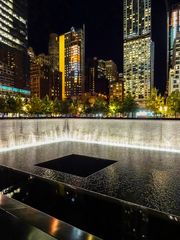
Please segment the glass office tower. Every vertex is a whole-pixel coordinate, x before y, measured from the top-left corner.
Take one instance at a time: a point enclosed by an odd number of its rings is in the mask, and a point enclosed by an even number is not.
[[[179,90],[180,92],[180,4],[175,4],[170,7],[169,16],[169,79],[168,92],[169,96],[173,91]]]
[[[28,82],[29,78],[28,73],[28,67],[27,46],[28,42],[27,25],[27,0],[0,0],[0,57],[1,61],[7,69],[9,69],[12,75],[13,71],[13,85],[18,88],[27,89],[29,84]],[[0,85],[4,85],[9,83],[3,81],[2,77],[1,79]],[[12,80],[11,83],[12,86]]]
[[[85,28],[84,25],[82,29],[80,29],[76,30],[72,27],[70,31],[60,36],[59,41],[59,71],[62,72],[62,99],[69,98],[75,96],[81,96],[84,91],[85,69]]]
[[[169,61],[171,67],[172,65],[173,55],[173,51],[174,45],[177,35],[178,32],[180,32],[180,4],[175,4],[177,5],[173,5],[170,11],[169,24]]]
[[[134,96],[136,100],[143,103],[147,98],[150,94],[153,85],[154,51],[154,45],[151,36],[151,0],[124,0],[124,79],[125,95],[130,93]]]
[[[20,50],[26,50],[27,48],[27,1],[25,0],[0,0],[0,42],[12,48],[14,48]]]
[[[59,70],[59,38],[58,34],[55,33],[51,33],[49,39],[48,53],[50,58],[50,62],[53,69],[55,70]]]

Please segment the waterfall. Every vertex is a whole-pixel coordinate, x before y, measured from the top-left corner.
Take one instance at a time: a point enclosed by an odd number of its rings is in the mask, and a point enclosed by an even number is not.
[[[180,121],[160,120],[133,120],[97,119],[31,119],[21,120],[0,120],[0,151],[24,147],[34,146],[38,145],[64,141],[74,141],[100,144],[136,148],[167,151],[180,152]]]

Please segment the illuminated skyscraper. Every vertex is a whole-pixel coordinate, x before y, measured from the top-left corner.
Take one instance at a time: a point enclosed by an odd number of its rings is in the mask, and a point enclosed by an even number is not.
[[[18,88],[22,88],[24,89],[28,88],[28,67],[27,48],[27,44],[28,40],[27,35],[27,0],[0,0],[0,58],[3,64],[10,68],[13,73],[14,79],[14,86]],[[6,82],[1,82],[0,85],[6,85]]]
[[[168,70],[169,77],[167,83],[167,90],[168,94],[170,94],[177,89],[180,90],[180,74],[179,70],[180,64],[179,58],[180,58],[179,46],[180,36],[180,4],[176,4],[169,7],[169,19],[168,23],[169,31],[169,57],[168,66],[169,66]]]
[[[173,62],[172,64],[173,58],[173,51],[175,40],[177,36],[177,33],[180,32],[180,4],[176,4],[178,5],[173,5],[170,11],[170,15],[169,20],[170,20],[169,25],[169,65],[172,66]]]
[[[26,50],[27,48],[27,1],[25,0],[0,0],[0,6],[1,12],[0,10],[1,23],[0,38],[0,42],[12,48],[14,48],[20,50]]]
[[[153,74],[154,58],[153,53],[154,49],[153,44],[151,37],[151,0],[124,0],[124,68],[125,94],[131,93],[137,101],[144,101],[150,95],[151,89],[153,85]]]
[[[169,95],[174,91],[179,90],[180,92],[180,32],[177,32],[176,37],[174,40],[173,49],[172,63],[171,66],[169,74],[169,87],[168,91]]]
[[[117,99],[119,99],[121,101],[123,100],[124,94],[124,88],[123,75],[124,74],[120,73],[117,78],[116,80],[110,82],[109,91],[109,96],[110,100]]]
[[[60,36],[59,41],[59,71],[62,72],[62,99],[69,98],[73,96],[77,96],[81,95],[84,91],[85,69],[85,28],[83,25],[83,29],[80,29],[76,30],[72,27],[70,31]]]
[[[49,39],[49,49],[48,51],[50,59],[51,65],[53,69],[58,70],[59,68],[59,36],[55,33],[51,33]]]
[[[111,60],[107,60],[109,61],[106,61],[105,65],[106,67],[106,74],[105,74],[107,79],[110,81],[108,82],[117,81],[118,77],[117,65]]]
[[[86,81],[85,88],[86,92],[88,92],[93,95],[96,95],[101,94],[108,97],[109,95],[109,81],[111,77],[112,79],[112,70],[111,68],[113,61],[109,60],[110,61],[106,61],[102,59],[97,59],[95,56],[87,65]],[[108,69],[106,69],[106,67],[108,64]],[[108,72],[108,77],[107,75]],[[109,76],[109,80],[108,78]]]
[[[42,99],[46,96],[48,96],[50,100],[54,100],[56,99],[61,100],[61,74],[57,69],[56,71],[52,65],[51,66],[51,61],[50,56],[43,54],[36,56],[35,55],[32,48],[31,49],[30,47],[28,52],[30,57],[30,83],[31,91],[32,95],[36,96]]]
[[[13,74],[14,74],[12,70],[5,64],[0,61],[0,83],[4,83],[4,85],[10,86],[14,86],[14,78]]]

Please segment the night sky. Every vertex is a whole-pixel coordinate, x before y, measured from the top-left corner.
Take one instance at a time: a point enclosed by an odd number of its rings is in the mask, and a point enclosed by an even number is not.
[[[105,1],[99,0],[84,1],[78,0],[29,0],[29,45],[33,47],[36,53],[47,52],[49,33],[54,32],[60,34],[69,31],[71,27],[80,28],[84,22],[86,29],[86,57],[92,57],[96,56],[99,58],[108,59],[112,59],[120,66],[122,54],[122,16],[122,0],[111,0],[110,3]]]
[[[53,32],[58,33],[59,35],[69,31],[71,27],[80,28],[84,23],[86,27],[86,58],[90,58],[96,56],[103,59],[113,59],[118,66],[119,71],[122,71],[123,39],[123,0],[109,0],[111,1],[93,0],[89,1],[81,0],[29,0],[29,46],[32,46],[37,54],[42,52],[47,53],[48,45],[48,38],[50,33]],[[171,0],[172,3],[180,2],[180,0]],[[159,2],[163,0],[155,0]]]

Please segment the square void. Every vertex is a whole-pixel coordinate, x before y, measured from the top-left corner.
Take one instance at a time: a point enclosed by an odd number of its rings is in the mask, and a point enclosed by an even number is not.
[[[38,164],[35,165],[38,166],[45,168],[63,172],[82,177],[86,177],[110,165],[116,162],[116,161],[104,159],[97,158],[80,155],[77,155],[73,154],[64,157],[53,160],[52,160]]]

